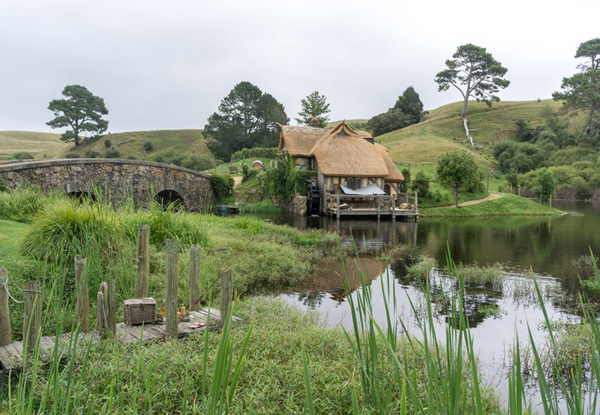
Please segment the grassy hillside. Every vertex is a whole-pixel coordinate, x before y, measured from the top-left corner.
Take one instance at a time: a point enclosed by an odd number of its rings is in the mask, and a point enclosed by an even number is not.
[[[531,126],[535,126],[545,123],[541,113],[544,108],[549,107],[554,110],[560,109],[561,104],[552,100],[533,101],[503,101],[496,103],[490,108],[484,103],[470,102],[468,109],[469,128],[476,144],[482,145],[481,149],[475,150],[466,139],[460,115],[462,107],[460,102],[446,105],[431,111],[423,122],[377,137],[378,141],[389,148],[391,157],[394,161],[406,163],[434,163],[442,152],[458,148],[463,148],[476,154],[480,163],[484,165],[490,165],[489,148],[494,142],[509,138],[515,131],[514,122],[521,118],[529,121]]]
[[[120,158],[126,158],[130,156],[143,160],[152,154],[162,150],[171,149],[189,154],[194,153],[210,153],[207,147],[201,130],[156,130],[154,131],[144,131],[119,133],[104,135],[102,138],[94,140],[86,140],[76,147],[72,143],[57,154],[57,157],[63,157],[68,153],[73,153],[77,154],[81,157],[85,157],[86,152],[90,150],[98,152],[103,157],[108,149],[105,145],[105,140],[110,140],[112,146],[120,152]],[[145,154],[143,147],[143,142],[152,142],[153,149]]]
[[[48,158],[52,156],[56,153],[65,148],[69,147],[69,145],[60,140],[60,134],[50,133],[31,132],[21,131],[0,131],[0,157],[5,159],[10,158],[10,155],[19,152],[28,152],[34,155],[42,157],[45,153]]]

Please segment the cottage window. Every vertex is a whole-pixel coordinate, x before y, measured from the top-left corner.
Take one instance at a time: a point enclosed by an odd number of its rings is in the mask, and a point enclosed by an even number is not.
[[[351,189],[354,189],[354,179],[350,178],[346,178],[345,185],[347,187]]]

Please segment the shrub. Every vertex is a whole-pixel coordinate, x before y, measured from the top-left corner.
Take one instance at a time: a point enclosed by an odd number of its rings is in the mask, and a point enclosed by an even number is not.
[[[189,155],[180,151],[176,151],[172,149],[168,150],[165,150],[155,153],[149,157],[149,160],[162,163],[174,165],[187,168],[198,171],[206,170],[215,167],[215,160],[208,154],[193,154]]]
[[[315,176],[317,172],[306,170],[298,170],[293,167],[293,163],[291,160],[287,166],[265,170],[264,175],[260,173],[256,175],[261,189],[264,194],[272,198],[280,198],[287,202],[291,200],[297,193],[304,193],[307,180]]]
[[[143,149],[146,151],[152,151],[153,149],[153,143],[149,141],[144,141],[142,145]]]
[[[112,145],[112,144],[111,140],[107,139],[104,140],[104,145],[107,149],[111,147]]]
[[[13,154],[13,158],[17,160],[33,159],[34,157],[31,153],[27,152],[18,152]]]
[[[423,171],[419,171],[412,182],[412,190],[418,192],[418,194],[425,197],[429,194],[430,180],[427,176]]]
[[[86,150],[85,155],[88,158],[96,158],[101,156],[102,155],[98,152],[91,149],[87,149],[89,150]]]
[[[65,155],[65,158],[80,158],[80,156],[76,153],[70,152]]]
[[[248,180],[248,179],[256,176],[258,172],[258,169],[252,168],[245,164],[243,164],[242,167],[242,177],[243,175],[242,181],[244,181]]]
[[[210,180],[213,192],[218,201],[219,200],[229,195],[232,191],[234,186],[234,182],[233,178],[229,175],[225,174],[212,174]]]
[[[107,158],[120,158],[121,154],[120,154],[119,150],[113,147],[113,148],[110,149],[106,151],[105,156]]]
[[[0,219],[11,220],[21,222],[27,222],[31,220],[31,217],[41,211],[45,204],[46,199],[43,196],[40,189],[35,187],[20,187],[10,193],[0,193]]]
[[[250,157],[257,158],[276,158],[277,149],[276,147],[270,148],[263,148],[257,147],[255,148],[245,148],[236,152],[232,154],[230,161],[235,161]]]

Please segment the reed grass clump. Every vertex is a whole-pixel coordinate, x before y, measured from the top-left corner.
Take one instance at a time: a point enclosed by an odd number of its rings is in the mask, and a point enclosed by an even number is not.
[[[0,219],[10,220],[20,222],[30,222],[34,216],[42,210],[46,205],[47,200],[43,195],[39,187],[23,186],[9,193],[0,192]]]
[[[78,204],[74,202],[63,200],[49,205],[40,215],[36,216],[21,242],[21,249],[37,259],[59,262],[64,264],[71,263],[74,257],[79,254],[87,256],[94,252],[107,260],[113,259],[117,250],[121,248],[123,232],[120,221],[115,212],[100,204]]]
[[[498,291],[502,291],[505,278],[505,274],[501,264],[495,264],[490,266],[466,265],[461,265],[456,266],[456,276],[460,276],[459,280],[463,282],[465,287],[473,289],[478,288],[483,288]]]

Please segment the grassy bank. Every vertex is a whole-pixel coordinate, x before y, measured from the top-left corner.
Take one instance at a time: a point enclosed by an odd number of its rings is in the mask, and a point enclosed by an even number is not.
[[[525,215],[558,215],[563,213],[562,211],[515,195],[505,194],[502,198],[486,201],[471,205],[459,207],[429,208],[419,209],[419,214],[421,218],[434,217],[467,217],[490,216]]]

